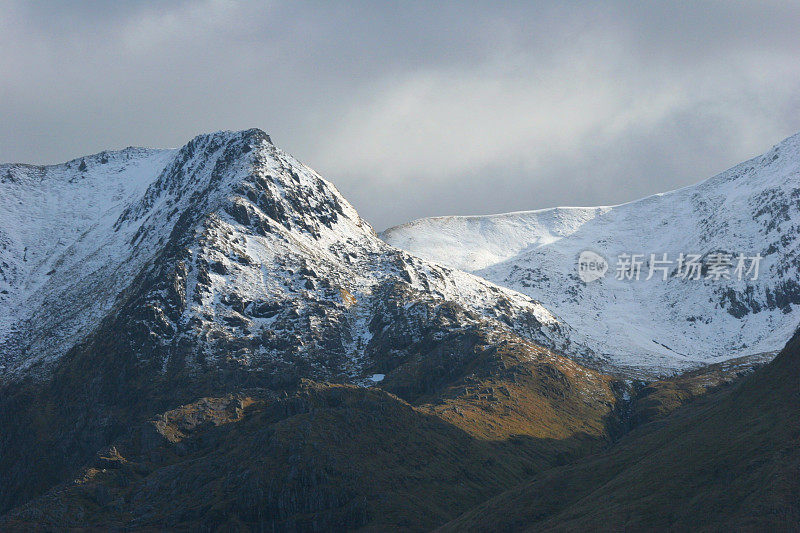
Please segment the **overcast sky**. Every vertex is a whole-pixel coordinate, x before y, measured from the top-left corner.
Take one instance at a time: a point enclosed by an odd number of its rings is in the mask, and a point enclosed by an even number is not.
[[[500,7],[495,3],[325,2],[0,2],[0,162],[56,163],[94,152],[130,146],[178,147],[200,132],[258,127],[270,133],[274,142],[329,178],[378,230],[418,217],[451,214],[480,214],[566,205],[615,204],[697,182],[761,152],[800,129],[800,7],[797,2],[686,2],[681,4],[634,2],[598,3],[528,2]]]

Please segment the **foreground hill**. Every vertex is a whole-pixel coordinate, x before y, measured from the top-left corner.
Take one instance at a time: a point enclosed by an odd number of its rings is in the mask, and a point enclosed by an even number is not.
[[[97,449],[65,482],[0,519],[2,530],[84,528],[197,530],[234,529],[308,531],[346,530],[365,527],[381,530],[430,530],[498,493],[519,483],[534,474],[608,445],[618,424],[613,381],[545,350],[509,336],[492,344],[484,332],[474,331],[474,348],[463,347],[464,338],[454,334],[445,340],[463,348],[409,361],[398,369],[396,381],[384,384],[387,390],[303,381],[292,391],[248,387],[221,396],[203,397],[157,414],[136,403],[147,418],[139,421],[133,413],[128,431]],[[40,464],[26,471],[46,476]],[[54,438],[48,445],[59,448],[63,441]],[[47,399],[44,409],[57,410]]]
[[[583,341],[615,365],[661,373],[725,359],[779,351],[800,321],[800,134],[775,146],[772,150],[696,185],[618,206],[587,208],[561,208],[487,216],[426,218],[386,230],[381,236],[389,243],[429,260],[463,270],[533,297],[589,339]],[[587,283],[578,278],[578,256],[586,250],[603,256],[610,266],[604,278]],[[621,254],[639,255],[641,279],[616,279]],[[720,279],[709,278],[708,266],[719,253],[730,258],[730,267]],[[678,258],[696,254],[702,266],[701,279],[684,267],[685,278],[680,276]],[[739,254],[747,258],[760,256],[757,279],[747,273],[753,262],[746,259],[741,278],[736,272]],[[659,261],[667,254],[667,263],[654,263],[653,277],[648,280],[651,254]]]
[[[668,417],[634,430],[606,452],[536,476],[530,481],[477,507],[444,527],[443,531],[643,530],[714,530],[797,531],[800,526],[800,335],[799,331],[773,362],[736,384],[689,404]]]

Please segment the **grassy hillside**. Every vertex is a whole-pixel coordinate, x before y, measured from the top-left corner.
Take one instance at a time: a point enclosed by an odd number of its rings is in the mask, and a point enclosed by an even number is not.
[[[162,413],[102,450],[76,477],[0,519],[2,530],[58,527],[208,529],[241,527],[270,530],[326,531],[356,529],[426,531],[443,524],[463,512],[541,472],[608,445],[617,401],[610,378],[583,368],[571,361],[513,337],[493,346],[478,334],[475,340],[455,350],[445,342],[437,353],[407,361],[386,378],[386,388],[404,392],[411,403],[385,390],[305,381],[291,394],[254,388],[218,397],[205,397]],[[425,366],[448,368],[448,377],[419,387],[419,376],[435,375]]]
[[[791,530],[800,530],[800,335],[798,333],[774,361],[736,384],[695,400],[666,417],[637,428],[608,450],[573,464],[552,469],[513,489],[484,503],[443,527],[442,531],[593,530]]]

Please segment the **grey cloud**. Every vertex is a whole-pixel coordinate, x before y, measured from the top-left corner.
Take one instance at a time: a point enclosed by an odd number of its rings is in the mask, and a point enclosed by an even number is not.
[[[520,3],[497,7],[495,3],[361,2],[357,3],[305,2],[242,3],[210,2],[4,2],[0,15],[0,160],[50,163],[105,149],[130,145],[177,146],[203,131],[260,127],[270,132],[277,143],[331,179],[378,229],[419,216],[480,213],[539,208],[560,204],[611,204],[689,184],[763,151],[800,128],[799,7],[791,3],[705,2],[679,5],[660,2],[578,3]]]

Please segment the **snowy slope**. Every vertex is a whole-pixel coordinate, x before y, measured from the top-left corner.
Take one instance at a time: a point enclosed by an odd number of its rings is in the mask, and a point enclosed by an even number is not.
[[[572,207],[482,216],[451,216],[420,219],[385,231],[381,236],[394,246],[411,251],[420,257],[441,262],[465,271],[477,271],[517,256],[529,249],[533,249],[550,244],[573,233],[589,220],[610,209],[605,207],[590,208]]]
[[[618,206],[590,208],[562,208],[479,217],[440,217],[419,220],[387,230],[381,236],[389,243],[409,251],[422,258],[464,270],[533,297],[580,332],[592,349],[611,358],[617,366],[669,370],[694,364],[718,361],[733,357],[780,350],[800,322],[799,244],[800,228],[800,135],[795,135],[764,154],[697,185]],[[666,282],[659,270],[647,281],[650,253],[676,261],[680,253],[701,255],[704,261],[717,252],[748,256],[762,255],[758,279],[682,279],[676,276],[677,263],[673,261]],[[598,253],[608,260],[610,270],[603,279],[586,284],[577,277],[577,258],[584,249]],[[615,271],[620,254],[645,254],[641,280],[617,280]]]
[[[377,372],[388,373],[387,353],[405,357],[449,332],[473,326],[520,335],[548,346],[566,350],[572,340],[569,328],[530,297],[496,286],[476,276],[419,259],[385,244],[330,183],[277,147],[259,130],[201,135],[179,150],[132,149],[103,153],[52,167],[0,166],[2,282],[3,305],[0,320],[0,376],[19,377],[32,370],[41,375],[70,350],[83,344],[118,354],[126,351],[166,372],[177,365],[189,371],[216,366],[244,368],[272,374],[306,368],[311,375],[360,380]],[[589,357],[589,351],[576,348],[575,353]]]
[[[0,165],[0,346],[4,355],[9,358],[10,344],[26,330],[26,350],[47,354],[64,341],[68,343],[85,333],[86,326],[96,322],[105,313],[126,282],[125,275],[129,275],[147,259],[146,253],[131,258],[128,243],[130,232],[113,232],[113,226],[124,209],[142,194],[174,154],[173,151],[131,148],[117,152],[105,152],[53,166]],[[92,299],[78,297],[88,285],[91,289]]]
[[[377,373],[385,374],[404,357],[423,354],[449,335],[480,327],[502,337],[515,334],[599,367],[650,375],[731,357],[777,350],[797,323],[798,289],[798,140],[790,139],[763,157],[748,162],[697,186],[616,207],[556,209],[485,217],[451,217],[422,220],[385,232],[384,239],[416,256],[383,242],[331,183],[280,149],[260,130],[200,135],[179,150],[129,149],[90,156],[57,166],[2,165],[0,178],[0,378],[43,373],[70,350],[115,339],[114,350],[126,350],[161,370],[234,366],[271,375],[304,373],[359,382]],[[611,274],[587,286],[576,277],[576,255],[587,248],[612,260],[618,253],[762,253],[761,278],[755,281],[619,281]]]

